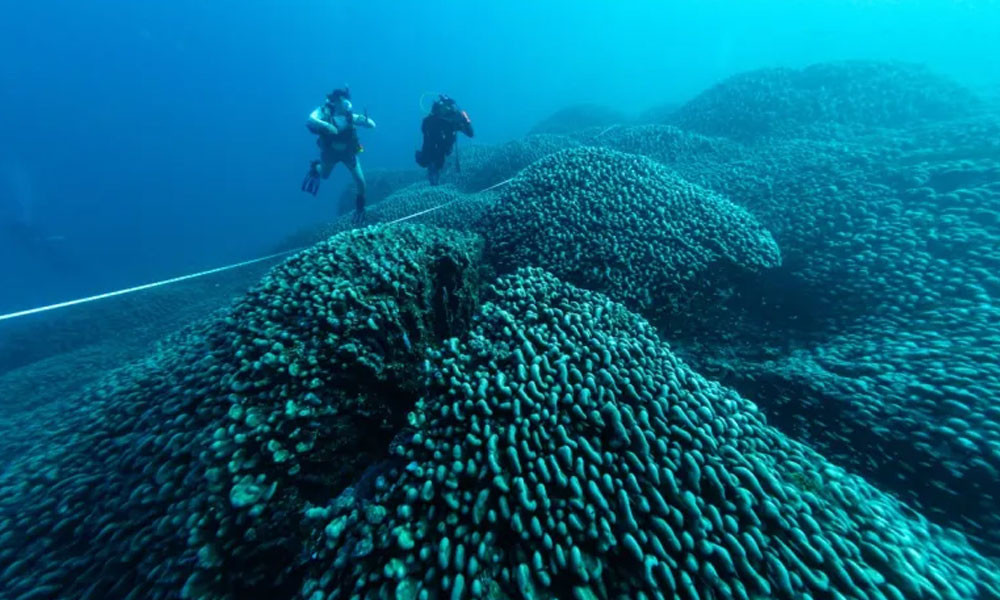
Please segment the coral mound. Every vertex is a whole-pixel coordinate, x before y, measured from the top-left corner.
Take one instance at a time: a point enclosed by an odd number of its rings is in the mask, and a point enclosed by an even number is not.
[[[460,155],[460,169],[454,169],[450,160],[446,167],[445,180],[452,183],[463,192],[476,193],[515,175],[521,170],[539,159],[564,149],[579,146],[579,142],[568,136],[544,134],[538,134],[494,146],[479,145],[475,144],[465,147],[457,148],[455,152]]]
[[[396,226],[390,230],[377,228],[340,235],[294,256],[275,269],[224,318],[204,323],[140,362],[124,367],[62,410],[34,447],[9,460],[0,476],[0,590],[10,598],[177,598],[182,589],[188,597],[286,597],[301,543],[299,514],[307,501],[332,497],[386,453],[387,444],[416,400],[424,349],[464,329],[477,305],[479,238],[436,229]],[[5,440],[0,455],[10,457]]]
[[[398,460],[367,485],[351,490],[314,517],[326,521],[312,570],[300,595],[304,598],[743,598],[970,598],[998,583],[988,564],[918,520],[903,515],[900,505],[767,426],[752,403],[694,373],[672,354],[648,323],[600,295],[576,289],[539,270],[523,269],[498,281],[469,334],[433,353],[428,391],[411,415],[412,431],[404,432],[395,449]]]
[[[694,302],[700,293],[710,294],[732,272],[751,272],[779,265],[781,256],[770,234],[743,209],[716,194],[689,183],[648,158],[597,148],[570,149],[544,158],[523,171],[488,213],[487,239],[501,269],[528,264],[544,268],[570,283],[605,293],[650,316],[667,312],[679,303]]]
[[[424,183],[417,183],[398,190],[367,211],[366,223],[371,224],[395,222],[404,219],[408,222],[466,231],[472,230],[481,219],[487,208],[497,198],[497,192],[493,191],[477,194],[463,192],[451,185],[431,186]],[[347,230],[357,226],[352,215],[348,215],[335,222],[336,229]]]
[[[923,120],[955,118],[966,115],[976,109],[978,101],[970,92],[952,81],[934,74],[925,67],[903,63],[867,61],[847,61],[812,65],[803,69],[778,68],[750,71],[733,76],[702,93],[679,109],[671,118],[671,122],[683,128],[705,134],[752,140],[763,137],[783,137],[814,134],[826,137],[838,134],[839,129],[850,133],[857,127],[903,127]]]

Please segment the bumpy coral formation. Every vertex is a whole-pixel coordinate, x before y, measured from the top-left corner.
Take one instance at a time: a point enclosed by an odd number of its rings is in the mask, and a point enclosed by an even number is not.
[[[492,190],[477,194],[463,192],[450,185],[443,185],[434,187],[421,183],[402,188],[368,211],[367,220],[371,224],[394,222],[403,219],[407,222],[423,224],[471,232],[481,220],[487,208],[495,202],[498,192]],[[350,218],[346,217],[338,222],[337,226],[348,228],[353,226]]]
[[[900,505],[767,426],[752,403],[694,373],[671,353],[648,324],[600,295],[581,292],[538,270],[524,270],[501,280],[467,337],[449,342],[432,360],[430,389],[411,416],[412,430],[405,432],[395,450],[399,460],[365,490],[356,490],[315,516],[328,520],[304,598],[784,598],[967,598],[986,593],[1000,582],[988,565],[920,519],[905,516]]]
[[[176,597],[183,589],[188,597],[227,593],[235,597],[270,590],[280,596],[300,546],[298,513],[305,501],[335,494],[380,455],[417,397],[414,387],[424,348],[463,328],[476,304],[477,239],[425,228],[398,228],[347,233],[293,257],[274,271],[222,320],[207,323],[145,361],[119,371],[59,417],[31,451],[11,460],[2,474],[0,506],[0,588],[15,598],[60,596],[77,598]]]
[[[608,148],[648,157],[670,167],[680,167],[694,175],[707,174],[714,170],[723,168],[747,159],[747,153],[740,144],[726,139],[709,137],[683,130],[673,126],[659,125],[626,125],[606,131],[600,138],[600,145]],[[694,168],[697,163],[702,169]]]
[[[228,415],[231,420],[212,446],[220,464],[218,493],[228,492],[231,507],[222,506],[210,525],[200,527],[201,552],[244,560],[244,539],[221,539],[217,532],[242,522],[277,541],[286,537],[288,515],[304,501],[343,486],[381,452],[415,397],[413,374],[420,364],[422,349],[450,333],[462,329],[475,306],[477,255],[476,239],[434,230],[398,228],[391,230],[369,230],[338,236],[289,260],[282,271],[269,278],[235,310],[228,323],[237,333],[227,344],[238,363],[237,371],[222,375],[222,385],[230,387]],[[265,503],[273,489],[279,492],[277,499]],[[254,547],[254,557],[261,556],[261,548]]]
[[[672,123],[699,133],[747,140],[808,134],[825,137],[835,136],[846,127],[845,133],[851,133],[854,127],[901,127],[925,120],[954,118],[966,115],[975,108],[975,99],[966,89],[917,65],[868,61],[850,61],[838,63],[821,63],[801,69],[778,68],[757,70],[736,75],[706,91],[679,109],[671,118]]]
[[[700,321],[696,339],[674,339],[696,365],[722,376],[759,402],[778,421],[885,487],[905,497],[939,521],[963,529],[984,548],[1000,556],[1000,521],[994,475],[1000,468],[991,399],[1000,396],[1000,380],[987,357],[996,339],[999,258],[992,249],[999,247],[1000,121],[991,115],[907,125],[893,133],[845,137],[852,130],[841,127],[838,142],[787,140],[772,144],[758,140],[752,147],[662,126],[622,126],[601,136],[602,145],[655,159],[693,182],[723,194],[747,209],[771,231],[782,252],[784,266],[769,277],[739,291],[725,310],[693,313],[687,322]],[[872,85],[869,96],[883,95],[886,108],[906,101],[917,107],[915,79],[899,77]],[[967,92],[942,89],[940,83],[927,87],[962,115],[978,104]],[[861,81],[876,68],[863,62],[814,67],[816,71],[845,69],[845,76]],[[719,118],[741,119],[745,104],[717,105]],[[884,65],[878,68],[889,74],[899,66]],[[941,117],[928,108],[921,118]],[[784,111],[774,115],[785,118],[799,113]],[[884,123],[901,127],[906,118]]]
[[[603,291],[614,298],[650,314],[662,314],[698,300],[699,294],[715,291],[730,271],[754,271],[779,265],[781,256],[771,236],[744,210],[721,197],[681,179],[650,159],[597,148],[567,150],[539,160],[512,182],[499,202],[489,211],[487,232],[490,248],[501,268],[527,264],[545,268],[563,279],[586,288]]]
[[[959,527],[1000,555],[1000,520],[995,483],[1000,461],[993,398],[1000,396],[1000,377],[989,357],[997,338],[1000,255],[1000,155],[995,118],[985,117],[927,126],[888,137],[869,137],[836,147],[807,141],[751,151],[741,177],[727,182],[722,168],[714,179],[732,197],[742,200],[775,233],[787,266],[774,280],[760,284],[751,318],[719,313],[705,318],[725,324],[728,341],[702,340],[696,353],[698,366],[720,373],[786,425],[878,483],[910,499],[938,521]],[[770,194],[762,193],[747,173],[755,171],[757,180],[773,183]]]
[[[449,167],[443,179],[452,183],[464,192],[475,193],[516,175],[521,170],[540,158],[561,150],[578,146],[579,142],[568,136],[538,134],[494,146],[472,145],[460,148],[460,169],[459,173]]]

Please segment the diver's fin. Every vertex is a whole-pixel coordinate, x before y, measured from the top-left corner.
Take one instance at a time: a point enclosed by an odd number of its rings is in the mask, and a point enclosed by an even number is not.
[[[320,185],[320,179],[318,171],[319,161],[315,160],[311,162],[308,173],[303,180],[301,187],[302,190],[315,196],[317,195]]]

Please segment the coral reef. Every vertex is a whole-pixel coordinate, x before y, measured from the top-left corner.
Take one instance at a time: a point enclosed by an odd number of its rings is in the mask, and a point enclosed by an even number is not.
[[[501,269],[524,265],[540,266],[569,282],[588,289],[599,290],[637,310],[657,317],[690,310],[679,306],[705,302],[717,292],[731,271],[755,271],[780,265],[780,253],[769,233],[746,211],[718,195],[683,180],[650,159],[604,149],[587,147],[563,151],[539,160],[519,175],[488,213],[486,231],[489,248]]]
[[[411,427],[394,448],[398,461],[365,490],[353,490],[316,516],[327,521],[302,598],[701,598],[979,598],[1000,584],[990,564],[918,517],[907,515],[900,504],[767,426],[752,403],[696,374],[675,357],[647,323],[598,294],[582,292],[539,270],[522,270],[499,281],[469,334],[434,353],[429,389],[410,417]]]
[[[701,181],[744,205],[774,233],[785,262],[772,280],[763,280],[731,310],[703,315],[702,321],[721,323],[723,335],[703,335],[686,356],[703,371],[724,374],[725,380],[759,403],[776,421],[883,487],[905,497],[937,521],[959,527],[991,554],[1000,556],[1000,513],[997,509],[998,438],[992,399],[1000,397],[1000,376],[988,356],[997,339],[1000,256],[1000,151],[997,117],[982,115],[832,144],[802,141],[748,148],[734,170],[681,160],[671,165],[697,182],[695,171],[705,174]]]
[[[671,123],[692,131],[750,141],[762,138],[807,136],[828,138],[854,134],[857,128],[901,127],[932,119],[945,119],[965,116],[976,109],[977,99],[963,87],[918,65],[869,61],[847,61],[834,63],[820,63],[801,69],[780,68],[764,69],[737,74],[707,90],[677,110],[671,118]]]
[[[15,598],[39,597],[108,598],[139,594],[145,598],[230,594],[245,598],[250,589],[278,594],[291,581],[298,548],[299,511],[309,498],[333,495],[384,454],[388,442],[417,398],[415,384],[425,348],[463,328],[476,305],[478,239],[430,229],[397,227],[346,233],[290,258],[273,271],[222,319],[206,321],[146,360],[118,370],[62,412],[43,433],[35,429],[34,452],[2,445],[0,456],[16,454],[0,476],[0,566],[0,588]]]
[[[665,123],[599,125],[586,112],[565,111],[539,127],[550,132],[499,145],[461,147],[461,165],[440,188],[415,182],[417,170],[373,176],[368,228],[356,228],[348,216],[291,244],[315,244],[272,269],[234,304],[226,305],[246,281],[184,288],[55,317],[44,327],[0,330],[0,357],[14,367],[0,375],[0,420],[0,597],[21,600],[48,598],[254,599],[415,598],[949,599],[1000,600],[1000,368],[995,358],[1000,331],[1000,122],[957,85],[911,65],[848,62],[738,74],[683,106]],[[129,342],[115,340],[135,320],[139,329]],[[444,204],[404,223],[385,223]],[[107,359],[122,360],[122,368],[106,373]],[[192,323],[154,346],[167,330]],[[476,193],[510,177],[507,187]]]
[[[538,134],[494,146],[476,145],[465,146],[455,152],[460,152],[461,172],[448,167],[442,181],[452,183],[463,192],[472,193],[478,192],[515,175],[522,169],[539,159],[555,152],[580,145],[577,140],[569,136]]]

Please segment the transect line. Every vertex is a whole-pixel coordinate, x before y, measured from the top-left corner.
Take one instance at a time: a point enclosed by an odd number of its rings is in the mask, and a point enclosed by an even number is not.
[[[294,253],[306,248],[300,247],[237,263],[168,279],[96,295],[15,312],[0,315],[0,321],[8,320],[39,313],[82,304],[150,289],[239,268]],[[390,225],[414,218],[443,208],[461,199],[457,198],[448,202],[389,222],[384,224]],[[475,193],[482,193],[504,185],[512,181],[512,177]]]
[[[410,215],[405,216],[389,222],[385,223],[387,225],[398,223],[404,221],[432,212],[446,207],[464,198],[455,198],[455,199]],[[486,192],[511,182],[514,178],[512,177],[477,192],[475,193],[477,194]]]
[[[169,279],[115,291],[78,299],[25,310],[2,315],[0,315],[0,321],[95,301],[145,290],[234,269],[286,255],[295,252],[301,249],[293,249],[238,263]]]
[[[606,128],[594,136],[594,140],[601,137],[612,130],[616,129],[616,128],[620,127],[620,124],[615,124]]]

